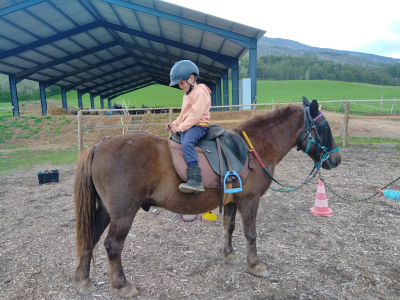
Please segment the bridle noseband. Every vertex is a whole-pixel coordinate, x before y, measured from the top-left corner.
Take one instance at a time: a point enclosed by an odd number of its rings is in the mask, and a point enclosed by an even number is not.
[[[303,107],[304,117],[304,125],[298,139],[298,144],[297,151],[301,150],[301,146],[303,142],[307,139],[307,144],[306,148],[304,152],[309,155],[311,144],[315,144],[316,152],[317,156],[320,156],[321,158],[319,162],[314,164],[317,166],[329,158],[329,154],[334,152],[338,152],[339,148],[332,149],[332,140],[333,138],[327,121],[325,118],[323,113],[320,113],[316,118],[312,118],[309,107]],[[319,133],[324,132],[324,141],[321,140]],[[313,129],[315,133],[315,139],[311,133]],[[303,139],[303,133],[306,133],[305,137]]]

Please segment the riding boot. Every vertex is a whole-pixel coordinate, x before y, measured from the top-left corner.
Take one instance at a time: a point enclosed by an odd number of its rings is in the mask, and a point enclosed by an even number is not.
[[[202,177],[201,168],[197,167],[192,167],[194,168],[188,168],[187,171],[188,182],[187,183],[183,183],[179,185],[179,190],[184,193],[196,193],[205,191],[204,187],[202,183]]]

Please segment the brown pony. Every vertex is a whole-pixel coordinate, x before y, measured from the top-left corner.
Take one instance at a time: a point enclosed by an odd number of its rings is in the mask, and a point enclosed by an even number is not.
[[[108,254],[110,282],[113,287],[118,289],[121,297],[132,297],[138,294],[135,286],[128,282],[124,274],[121,259],[124,243],[136,214],[141,207],[157,206],[181,214],[198,214],[211,211],[219,206],[220,194],[219,189],[208,189],[204,192],[195,194],[183,194],[177,188],[182,182],[174,170],[170,156],[167,140],[149,134],[132,133],[115,137],[100,144],[96,151],[94,146],[81,153],[76,167],[74,189],[74,194],[77,240],[77,264],[74,278],[79,292],[84,295],[92,293],[95,288],[89,278],[90,266],[93,248],[99,240],[106,227],[110,225],[104,245]],[[292,105],[287,105],[249,119],[233,131],[239,134],[245,131],[269,172],[273,175],[275,167],[294,146],[298,145],[304,151],[308,147],[307,152],[316,164],[321,160],[321,149],[331,150],[336,147],[329,126],[324,117],[320,117],[311,131],[312,137],[319,137],[321,145],[307,147],[307,134],[302,133],[305,123],[308,109],[313,120],[320,114],[317,101],[313,100],[311,104],[304,98],[305,109]],[[222,257],[227,263],[236,264],[240,262],[232,246],[232,236],[235,226],[235,217],[237,208],[242,216],[247,248],[247,270],[260,278],[269,276],[265,266],[258,258],[256,247],[256,219],[260,198],[270,187],[272,181],[256,161],[255,168],[250,170],[247,180],[243,184],[243,191],[232,195],[233,203],[224,206],[224,237]],[[340,164],[340,153],[333,151],[321,165],[327,170]],[[318,127],[324,127],[321,132]]]

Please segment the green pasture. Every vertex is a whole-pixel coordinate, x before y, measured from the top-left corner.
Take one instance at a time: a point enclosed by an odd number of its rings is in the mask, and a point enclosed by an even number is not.
[[[386,86],[344,82],[321,80],[304,80],[282,81],[258,80],[257,87],[257,99],[258,103],[275,103],[300,102],[303,95],[310,100],[315,99],[319,102],[333,100],[380,100],[382,94],[384,100],[400,99],[400,87],[396,86]],[[151,86],[120,96],[112,100],[112,103],[124,103],[129,107],[133,106],[138,107],[144,106],[173,107],[180,107],[183,95],[183,91],[173,88],[156,84]],[[356,113],[373,112],[377,113],[380,112],[380,101],[375,102],[361,103],[351,103],[351,112]],[[69,91],[67,95],[68,104],[78,108],[77,91]],[[393,102],[383,102],[382,113],[391,113]],[[90,98],[89,94],[82,95],[83,107],[90,108]],[[322,106],[340,111],[341,103],[327,103]],[[0,111],[11,111],[11,103],[0,103]],[[100,97],[95,97],[95,107],[100,109]],[[61,101],[61,95],[54,95],[48,98]],[[18,103],[22,106],[29,101],[21,101]],[[398,104],[395,110],[400,112],[400,104]],[[230,89],[229,94],[230,104],[232,99]],[[108,107],[107,99],[104,107]],[[36,103],[41,104],[37,99]]]
[[[78,155],[78,151],[76,146],[72,147],[72,146],[62,150],[20,150],[12,152],[6,153],[0,152],[0,175],[10,174],[13,169],[31,170],[34,166],[42,164],[52,164],[56,165],[65,164],[69,164],[77,161]],[[38,170],[40,169],[40,166],[37,166]]]

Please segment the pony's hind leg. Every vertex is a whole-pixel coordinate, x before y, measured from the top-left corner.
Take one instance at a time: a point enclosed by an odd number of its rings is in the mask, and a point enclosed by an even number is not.
[[[126,238],[130,229],[137,210],[135,212],[128,214],[124,214],[124,216],[112,217],[111,218],[110,226],[108,234],[104,242],[104,245],[107,251],[109,263],[109,270],[110,280],[112,287],[119,289],[119,293],[121,297],[129,298],[137,296],[138,292],[134,285],[128,282],[125,276],[122,265],[121,260],[121,253],[123,249]]]
[[[259,203],[259,199],[248,199],[241,202],[238,208],[241,214],[243,220],[244,234],[246,239],[247,251],[247,268],[249,272],[259,277],[265,278],[270,276],[266,269],[265,265],[261,263],[259,259],[257,254],[256,243],[256,217]]]
[[[223,251],[222,256],[224,261],[230,264],[236,264],[240,263],[240,259],[237,257],[236,253],[234,253],[232,245],[232,234],[235,228],[235,219],[237,207],[235,203],[230,203],[224,206],[224,218],[223,222],[224,228],[224,240]]]
[[[92,293],[95,289],[94,284],[89,280],[90,267],[93,251],[90,246],[92,243],[93,249],[98,242],[102,234],[108,225],[110,221],[110,217],[106,209],[100,200],[98,200],[98,206],[95,212],[94,237],[93,242],[86,245],[85,249],[82,249],[80,256],[79,255],[74,279],[77,284],[78,288],[78,292],[83,295],[88,295]]]

